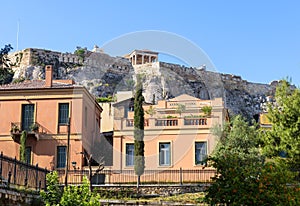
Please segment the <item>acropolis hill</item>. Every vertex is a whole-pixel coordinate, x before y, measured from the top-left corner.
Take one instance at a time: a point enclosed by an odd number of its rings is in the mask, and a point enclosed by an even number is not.
[[[81,48],[76,49],[82,53],[65,53],[41,49],[30,48],[15,52],[10,55],[12,67],[15,72],[14,79],[17,81],[23,79],[43,79],[45,75],[45,65],[52,64],[54,69],[54,78],[59,79],[73,79],[77,84],[84,85],[93,95],[103,97],[112,96],[118,91],[132,90],[134,86],[134,82],[136,78],[136,74],[141,74],[143,78],[143,87],[145,91],[145,98],[147,102],[153,102],[153,97],[156,101],[159,99],[174,97],[184,93],[203,99],[212,99],[218,97],[224,97],[225,107],[229,109],[229,114],[242,114],[249,119],[255,117],[266,108],[266,104],[273,97],[277,81],[275,81],[270,84],[253,83],[242,79],[241,77],[233,74],[224,74],[206,70],[205,66],[198,68],[188,67],[170,63],[158,62],[158,53],[146,50],[136,50],[124,57],[111,57],[96,46],[92,51]]]

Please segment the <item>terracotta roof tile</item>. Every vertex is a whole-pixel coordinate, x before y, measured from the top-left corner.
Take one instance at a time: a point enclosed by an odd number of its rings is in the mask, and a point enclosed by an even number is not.
[[[22,82],[18,83],[14,83],[2,85],[0,85],[0,90],[10,90],[27,89],[37,89],[48,88],[50,87],[45,87],[45,80],[29,80]],[[70,88],[81,87],[77,85],[76,85],[59,82],[55,82],[55,79],[52,83],[52,87],[50,88]]]

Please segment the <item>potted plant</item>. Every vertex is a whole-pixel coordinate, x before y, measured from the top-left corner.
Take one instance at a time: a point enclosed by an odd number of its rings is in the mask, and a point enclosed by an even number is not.
[[[151,116],[152,117],[154,117],[152,116],[156,114],[155,108],[151,106],[150,107],[148,110],[144,111]]]
[[[210,106],[203,106],[205,107],[201,107],[203,108],[201,109],[205,116],[211,116],[212,111],[212,107]]]
[[[35,123],[33,123],[30,128],[32,130],[30,131],[37,132],[39,129],[39,125]]]
[[[19,129],[18,125],[14,124],[13,126],[12,124],[11,132],[14,133],[19,133],[20,129]]]

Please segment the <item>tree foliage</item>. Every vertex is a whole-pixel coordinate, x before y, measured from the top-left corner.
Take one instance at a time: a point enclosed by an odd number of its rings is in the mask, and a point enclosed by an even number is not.
[[[4,48],[0,49],[0,63],[1,67],[3,64],[3,67],[8,68],[9,66],[9,64],[8,64],[10,60],[9,59],[7,56],[8,54],[13,48],[10,44],[6,45],[5,44]]]
[[[74,185],[72,185],[65,187],[63,191],[61,190],[59,186],[58,175],[56,171],[47,174],[46,178],[47,182],[47,191],[41,191],[41,196],[46,206],[71,206],[75,205],[84,206],[96,206],[100,205],[99,199],[99,195],[94,194],[90,192],[89,187],[89,182],[86,176],[85,175],[83,181],[80,186]]]
[[[201,108],[201,109],[205,116],[210,116],[212,111],[212,107],[210,106],[205,106]]]
[[[144,111],[152,117],[155,113],[156,115],[156,111],[155,108],[151,105],[148,110]]]
[[[236,116],[230,124],[225,126],[224,132],[218,133],[220,140],[214,152],[208,160],[217,171],[217,175],[213,179],[213,183],[207,190],[205,201],[213,205],[217,204],[236,205],[298,205],[299,199],[296,187],[290,187],[287,185],[293,182],[293,175],[281,161],[267,161],[261,152],[259,145],[260,141],[259,132],[255,125],[250,126],[241,116]]]
[[[10,61],[8,57],[8,53],[13,49],[11,45],[9,44],[7,45],[5,45],[0,51],[0,84],[7,84],[11,82],[13,78],[14,73],[10,67],[9,62]]]
[[[126,81],[125,79],[125,84],[128,90],[133,91],[134,89],[134,87],[135,83],[133,79],[127,79]]]
[[[179,114],[181,116],[182,113],[186,110],[186,106],[182,104],[178,104],[176,108],[176,111],[175,112]]]
[[[86,50],[84,48],[78,47],[77,48],[74,52],[74,54],[78,56],[80,59],[81,60],[83,61],[85,57],[86,53]]]
[[[268,117],[272,125],[271,129],[264,132],[263,139],[263,146],[265,154],[270,158],[274,158],[280,156],[285,157],[284,160],[295,170],[300,170],[300,92],[299,88],[291,86],[290,82],[286,80],[282,80],[276,89],[275,100],[275,104],[269,105],[268,112]]]
[[[144,172],[145,163],[144,156],[144,113],[143,106],[144,98],[142,94],[142,90],[143,90],[141,81],[139,77],[137,78],[137,82],[136,91],[134,99],[134,167],[136,175],[141,176]]]
[[[26,153],[25,155],[26,145],[27,131],[22,131],[20,138],[20,161],[25,163],[26,161]]]
[[[59,187],[58,175],[57,171],[55,171],[48,173],[46,176],[47,186],[47,190],[45,191],[41,191],[40,193],[43,200],[46,205],[46,206],[50,206],[57,205],[60,201],[62,194],[62,192],[60,188]]]
[[[73,205],[80,206],[96,206],[100,205],[99,198],[100,197],[92,193],[91,192],[89,188],[89,182],[86,176],[85,175],[83,181],[80,186],[72,185],[64,188],[64,191],[61,198],[60,203],[59,205],[64,206],[75,206]]]

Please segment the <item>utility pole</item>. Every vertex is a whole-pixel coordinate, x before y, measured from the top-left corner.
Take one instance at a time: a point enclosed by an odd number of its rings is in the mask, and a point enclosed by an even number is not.
[[[65,175],[65,187],[69,186],[68,185],[68,177],[69,163],[70,147],[70,122],[71,118],[69,117],[67,128],[67,149],[66,160]]]

